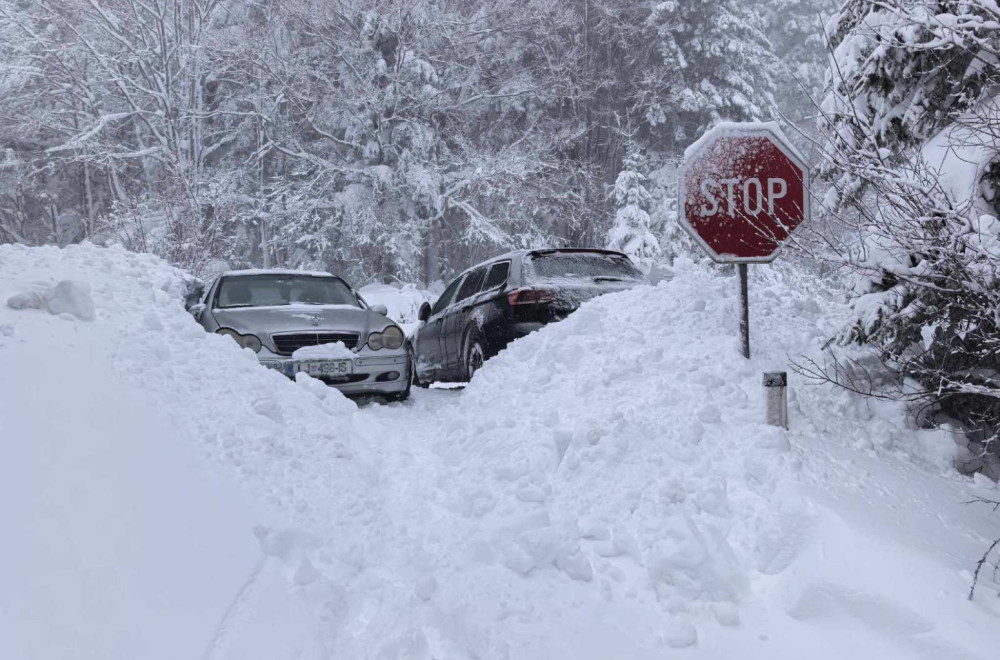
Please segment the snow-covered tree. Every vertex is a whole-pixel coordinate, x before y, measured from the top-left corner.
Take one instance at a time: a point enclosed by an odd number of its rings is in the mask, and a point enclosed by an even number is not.
[[[608,235],[608,247],[628,254],[640,263],[650,263],[659,253],[659,244],[650,227],[651,223],[649,212],[652,197],[646,186],[648,180],[645,173],[646,161],[637,147],[632,146],[625,157],[622,171],[618,174],[613,192],[616,209],[614,221]]]
[[[827,0],[759,0],[755,4],[762,18],[764,33],[772,45],[776,64],[771,76],[775,85],[775,102],[785,118],[799,125],[800,130],[811,130],[814,122],[807,120],[815,115],[814,100],[822,97],[824,78],[827,67],[828,53],[825,40],[824,27],[828,18],[837,8],[838,3],[832,3]]]
[[[834,186],[824,205],[852,224],[857,241],[840,246],[838,259],[858,275],[855,318],[841,339],[873,348],[882,361],[901,377],[885,394],[920,400],[925,409],[963,422],[974,440],[993,441],[1000,429],[1000,237],[994,182],[1000,148],[1000,108],[996,94],[1000,68],[994,54],[1000,51],[1000,10],[987,0],[892,0],[875,4],[861,0],[848,1],[829,26],[835,48],[823,125],[829,135],[823,170]],[[857,370],[841,369],[835,376],[857,387]],[[857,388],[868,391],[871,382]]]
[[[753,10],[732,0],[697,4],[643,0],[499,0],[484,5],[461,0],[101,0],[0,0],[0,242],[120,241],[197,270],[223,266],[306,266],[336,270],[356,280],[437,279],[498,251],[519,247],[604,244],[617,207],[608,191],[623,168],[627,142],[618,122],[628,117],[636,146],[659,162],[673,160],[701,129],[719,118],[751,119],[769,115],[768,48]],[[651,186],[654,235],[663,235],[670,184],[659,179]]]
[[[654,32],[654,42],[669,76],[661,82],[659,93],[647,109],[647,115],[652,125],[661,125],[671,130],[672,135],[665,137],[680,146],[687,146],[712,124],[720,120],[743,121],[770,118],[774,104],[772,72],[776,61],[770,43],[763,32],[761,18],[753,5],[737,0],[720,0],[712,2],[684,2],[680,0],[666,0],[655,5],[648,21]]]

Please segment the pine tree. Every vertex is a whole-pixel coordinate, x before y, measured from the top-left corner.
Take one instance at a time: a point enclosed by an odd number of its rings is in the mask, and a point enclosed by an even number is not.
[[[762,23],[755,8],[742,0],[722,0],[695,3],[667,0],[656,5],[648,19],[664,66],[670,71],[670,76],[648,113],[651,123],[673,127],[672,141],[679,146],[686,146],[711,125],[721,120],[746,121],[770,118],[774,107],[772,71],[776,62],[770,43],[762,31]]]
[[[793,122],[802,122],[801,128],[807,130],[814,127],[811,121],[806,125],[805,119],[815,115],[814,99],[821,98],[828,57],[823,30],[826,21],[838,5],[827,0],[756,0],[757,10],[762,17],[764,33],[772,44],[777,63],[773,76],[776,87],[776,101],[784,117]]]
[[[638,148],[632,145],[624,160],[622,171],[618,175],[614,187],[613,194],[616,210],[614,222],[608,234],[608,247],[625,253],[633,257],[641,264],[649,265],[659,253],[659,244],[650,229],[651,220],[649,210],[652,197],[646,186],[647,178],[644,173],[646,162]]]

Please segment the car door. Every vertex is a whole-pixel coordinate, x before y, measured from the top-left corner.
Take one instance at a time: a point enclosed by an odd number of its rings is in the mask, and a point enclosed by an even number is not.
[[[482,333],[483,348],[487,359],[491,357],[505,345],[506,333],[506,314],[508,307],[505,298],[511,265],[511,261],[503,260],[491,265],[478,295],[477,293],[474,313],[476,322]]]
[[[482,266],[469,272],[458,291],[453,302],[448,310],[445,318],[442,336],[443,340],[443,361],[444,367],[449,377],[458,375],[461,367],[461,355],[463,335],[469,312],[474,304],[475,296],[479,291],[487,271],[487,266]]]
[[[439,378],[443,368],[441,350],[442,334],[444,319],[449,305],[462,282],[463,278],[459,276],[445,290],[432,307],[431,315],[420,328],[417,335],[415,348],[418,374],[421,379],[431,381]]]
[[[212,313],[217,293],[222,278],[220,275],[212,282],[200,304],[202,305],[202,311],[196,318],[200,325],[208,332],[215,332],[219,327]]]

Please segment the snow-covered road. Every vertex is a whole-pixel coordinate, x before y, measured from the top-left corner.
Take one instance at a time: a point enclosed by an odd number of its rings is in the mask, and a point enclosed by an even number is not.
[[[963,502],[1000,495],[992,482],[961,477],[948,465],[955,446],[947,433],[910,430],[901,408],[793,380],[790,432],[761,424],[761,371],[787,367],[789,355],[815,355],[844,311],[816,284],[770,271],[753,285],[755,357],[748,363],[735,352],[733,281],[698,265],[682,265],[668,283],[596,299],[569,318],[512,345],[463,389],[417,391],[406,404],[360,406],[307,376],[294,383],[264,368],[227,338],[203,333],[180,307],[181,274],[152,257],[85,246],[63,250],[0,246],[0,302],[16,294],[45,294],[62,279],[87,282],[95,302],[96,320],[0,307],[0,360],[9,367],[0,392],[0,426],[6,459],[0,466],[0,519],[14,523],[0,554],[0,658],[507,658],[511,659],[702,658],[992,658],[1000,644],[998,585],[989,574],[973,602],[965,600],[972,568],[998,526],[996,515]]]

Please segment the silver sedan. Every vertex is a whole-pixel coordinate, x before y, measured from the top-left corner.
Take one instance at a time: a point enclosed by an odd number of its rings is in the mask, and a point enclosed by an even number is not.
[[[313,273],[285,270],[227,271],[216,278],[199,303],[189,309],[196,319],[207,331],[229,336],[241,346],[255,351],[262,365],[276,370],[291,378],[298,372],[305,372],[348,394],[380,394],[395,400],[405,399],[410,393],[410,357],[403,331],[387,317],[384,305],[370,305],[342,279],[327,273]]]

